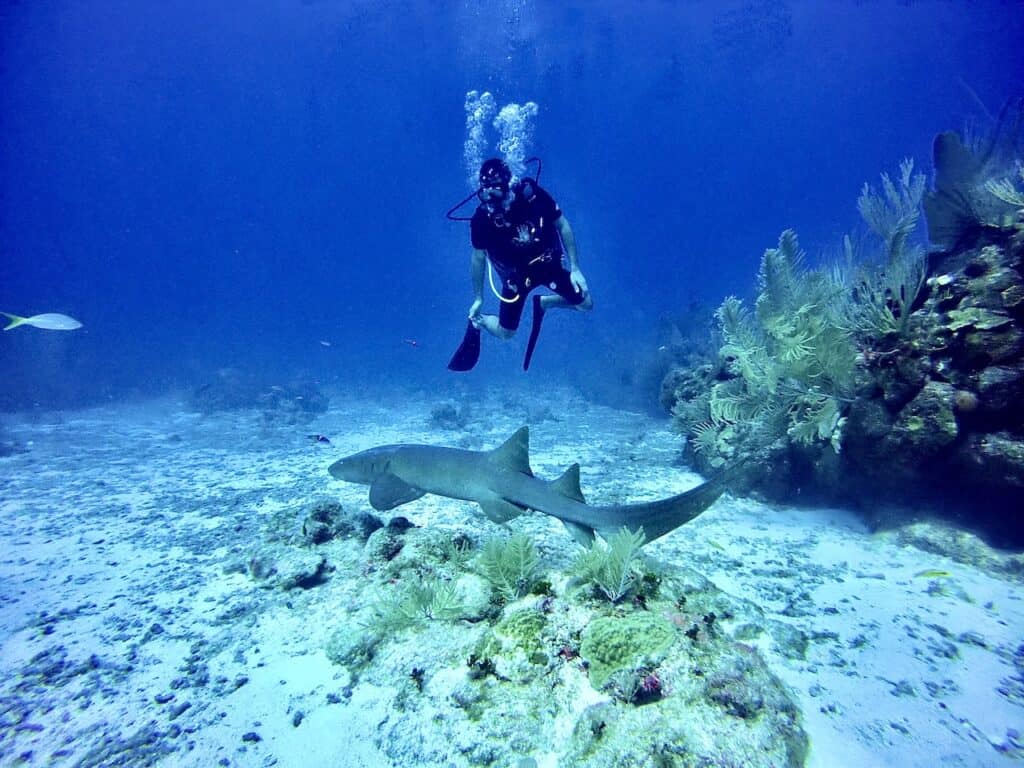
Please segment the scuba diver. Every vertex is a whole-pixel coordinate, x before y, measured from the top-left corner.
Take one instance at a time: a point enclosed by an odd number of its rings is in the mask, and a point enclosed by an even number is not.
[[[472,246],[471,275],[474,298],[469,310],[469,321],[463,342],[448,365],[451,370],[462,371],[470,370],[479,358],[481,329],[501,339],[512,338],[519,326],[527,297],[534,288],[546,287],[553,293],[533,296],[532,326],[523,365],[524,371],[529,368],[545,312],[552,308],[592,309],[593,301],[579,264],[574,234],[567,219],[556,202],[538,183],[540,172],[539,159],[537,178],[526,177],[514,183],[508,164],[493,157],[483,163],[479,172],[479,189],[474,193],[481,201],[470,221]],[[495,286],[493,272],[490,276],[491,288],[501,302],[498,315],[481,314],[485,265],[488,260],[500,277],[500,290]],[[473,194],[447,213],[450,219],[463,220],[452,213],[471,199]],[[568,260],[568,269],[563,263],[563,255]]]

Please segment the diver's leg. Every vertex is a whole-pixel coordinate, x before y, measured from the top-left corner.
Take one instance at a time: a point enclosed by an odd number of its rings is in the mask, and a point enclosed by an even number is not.
[[[485,315],[481,314],[474,317],[472,321],[475,327],[482,329],[494,336],[501,339],[508,339],[514,336],[516,328],[511,329],[507,328],[502,325],[498,316],[494,315]]]
[[[481,314],[471,319],[474,325],[486,331],[497,338],[505,340],[512,338],[515,334],[519,326],[525,302],[524,295],[516,293],[507,287],[503,292],[505,299],[513,299],[502,301],[498,315],[487,315]]]
[[[539,297],[540,308],[545,311],[551,309],[570,308],[568,307],[576,308],[579,304],[572,304],[563,297],[557,294],[545,294]]]
[[[569,306],[568,302],[562,297],[556,294],[545,294],[538,297],[539,301],[538,302],[540,309],[545,311],[549,309],[558,308],[563,308]]]
[[[519,326],[525,302],[525,297],[512,287],[507,277],[503,275],[501,301],[498,315],[479,314],[469,320],[479,329],[485,330],[494,337],[504,340],[512,338],[515,334]]]
[[[593,308],[593,300],[589,291],[582,295],[572,284],[570,273],[562,267],[553,279],[547,282],[547,287],[555,293],[541,296],[540,303],[540,309],[545,310],[551,309],[570,308],[582,311],[587,311]]]

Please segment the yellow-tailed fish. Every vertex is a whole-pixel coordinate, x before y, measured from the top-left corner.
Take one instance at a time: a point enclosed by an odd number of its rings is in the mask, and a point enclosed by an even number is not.
[[[48,313],[40,314],[29,317],[23,317],[0,311],[2,315],[8,317],[11,322],[2,330],[7,331],[22,325],[27,325],[46,330],[72,331],[82,327],[82,323],[69,316],[57,313]]]
[[[930,578],[930,579],[950,577],[952,574],[947,571],[935,569],[926,569],[915,574],[915,577]]]

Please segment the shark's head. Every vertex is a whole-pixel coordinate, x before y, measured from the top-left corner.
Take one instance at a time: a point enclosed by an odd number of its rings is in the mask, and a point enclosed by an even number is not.
[[[363,484],[370,484],[390,473],[393,453],[392,446],[382,446],[363,451],[338,460],[329,467],[329,472],[334,478],[347,482]]]

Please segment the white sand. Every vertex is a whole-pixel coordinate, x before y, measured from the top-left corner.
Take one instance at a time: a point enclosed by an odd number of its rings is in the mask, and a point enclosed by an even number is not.
[[[431,442],[481,448],[494,446],[530,417],[534,471],[554,478],[572,461],[581,462],[584,492],[595,504],[664,497],[696,484],[700,478],[678,465],[679,440],[667,423],[595,406],[565,392],[552,395],[560,420],[546,420],[529,397],[492,392],[464,434],[431,430],[428,415],[438,399],[426,393],[394,395],[386,402],[335,398],[331,411],[307,426],[261,429],[257,414],[194,415],[170,401],[10,420],[8,435],[30,449],[0,462],[0,764],[86,764],[102,765],[128,755],[135,764],[171,748],[163,764],[183,765],[380,766],[391,764],[376,747],[390,692],[367,684],[352,685],[322,651],[332,624],[364,602],[356,544],[335,549],[339,570],[320,588],[287,592],[259,587],[245,573],[224,573],[225,564],[257,547],[272,514],[302,515],[312,501],[332,496],[351,509],[367,508],[365,489],[336,483],[325,472],[330,461],[356,450],[387,442]],[[778,508],[726,497],[701,518],[646,548],[657,559],[691,565],[726,591],[753,601],[770,615],[813,635],[806,660],[787,659],[763,646],[773,670],[791,687],[802,704],[813,766],[993,766],[1014,762],[998,750],[1012,729],[1024,731],[1023,709],[996,690],[1017,672],[1011,658],[1024,637],[1024,589],[975,569],[872,537],[854,516],[840,511]],[[442,524],[474,514],[472,505],[426,498],[401,510],[417,524]],[[948,571],[952,576],[934,580],[913,575],[927,568]],[[313,431],[331,436],[332,446],[319,445],[305,437]]]

